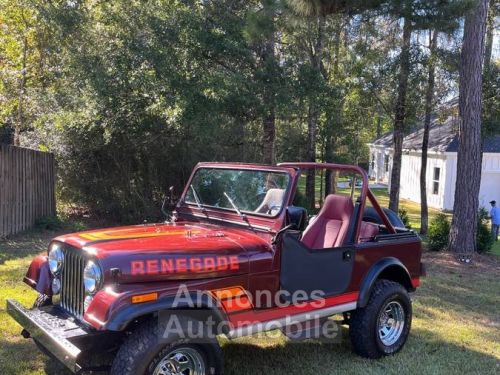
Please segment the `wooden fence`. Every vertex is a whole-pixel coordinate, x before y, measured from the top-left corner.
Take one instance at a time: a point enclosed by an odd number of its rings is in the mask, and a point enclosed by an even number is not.
[[[53,154],[17,147],[5,145],[0,145],[0,237],[16,233],[32,227],[37,219],[46,216],[52,216],[56,215],[55,198],[55,174]]]

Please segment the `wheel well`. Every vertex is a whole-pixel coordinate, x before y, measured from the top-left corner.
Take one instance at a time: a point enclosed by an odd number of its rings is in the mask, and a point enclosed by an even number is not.
[[[397,265],[392,265],[387,267],[378,275],[377,279],[384,279],[396,282],[402,285],[409,291],[413,291],[414,289],[410,279],[407,272],[401,267]]]
[[[358,298],[358,307],[365,307],[368,301],[373,288],[377,280],[383,279],[395,282],[400,284],[410,292],[414,291],[411,281],[409,273],[404,265],[396,258],[389,257],[381,260],[371,267],[362,281]]]
[[[127,324],[124,330],[130,332],[135,330],[139,326],[147,320],[156,319],[160,316],[164,317],[176,312],[181,314],[181,315],[190,319],[199,321],[206,322],[211,318],[216,324],[215,328],[216,328],[222,331],[218,333],[222,333],[226,334],[229,330],[229,328],[225,321],[221,320],[220,314],[215,313],[214,310],[207,308],[192,308],[188,309],[167,309],[148,313],[135,318]]]

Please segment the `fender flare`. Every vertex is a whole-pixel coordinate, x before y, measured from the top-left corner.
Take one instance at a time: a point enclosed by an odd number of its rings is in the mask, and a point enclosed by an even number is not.
[[[113,331],[122,331],[126,329],[128,325],[138,318],[152,314],[178,310],[205,311],[213,316],[218,325],[222,322],[222,333],[228,333],[230,328],[227,323],[229,321],[225,312],[219,306],[216,300],[209,293],[197,293],[189,292],[190,301],[176,301],[177,296],[170,296],[162,298],[152,302],[136,304],[129,304],[115,312],[110,317],[102,329]]]
[[[408,291],[414,291],[411,281],[410,273],[402,262],[396,258],[392,257],[388,257],[380,260],[371,267],[365,276],[362,281],[357,303],[358,308],[362,308],[366,306],[370,297],[371,292],[375,283],[383,272],[392,269],[397,273],[399,278],[404,278],[401,280],[393,280],[401,283]]]

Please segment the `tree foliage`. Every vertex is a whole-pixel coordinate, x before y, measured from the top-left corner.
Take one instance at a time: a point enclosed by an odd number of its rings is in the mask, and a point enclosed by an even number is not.
[[[279,0],[139,1],[114,0],[98,2],[84,0],[52,1],[0,0],[0,129],[6,134],[13,128],[21,145],[54,151],[58,162],[58,189],[61,200],[119,220],[130,221],[157,215],[159,202],[171,184],[179,191],[197,161],[236,161],[255,162],[313,160],[367,165],[369,158],[366,143],[393,127],[402,29],[401,2],[318,2],[299,13],[300,2]],[[423,113],[428,51],[421,45],[430,20],[440,16],[429,11],[429,2],[416,2],[412,21],[416,31],[412,34],[404,130],[409,131],[418,125]],[[436,105],[450,98],[456,90],[459,38],[451,25],[442,35],[436,67]],[[498,104],[498,96],[493,92],[484,97]],[[325,192],[332,189],[332,176],[327,176]],[[487,118],[494,122],[498,117],[492,112]]]

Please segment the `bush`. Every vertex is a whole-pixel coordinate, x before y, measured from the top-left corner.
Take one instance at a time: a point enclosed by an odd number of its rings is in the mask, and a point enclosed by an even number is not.
[[[451,225],[446,215],[441,213],[436,216],[430,223],[429,230],[429,249],[433,251],[439,251],[447,248],[449,235]],[[488,223],[488,213],[485,208],[481,207],[478,213],[478,223],[476,244],[478,253],[484,253],[490,250],[493,245],[493,240]]]
[[[488,216],[489,218],[488,212],[483,206],[479,210],[478,217],[477,242],[477,253],[483,253],[487,252],[492,249],[493,243],[493,239],[488,223]]]
[[[56,216],[45,216],[40,218],[35,221],[35,228],[42,230],[58,230],[62,228],[62,223],[60,219]]]
[[[409,218],[408,213],[406,209],[400,208],[399,211],[399,216],[401,219],[403,223],[406,228],[411,229],[410,219]]]
[[[448,242],[449,235],[450,231],[450,223],[446,214],[440,213],[433,218],[430,223],[428,232],[429,242],[428,246],[431,251],[440,251],[446,249]]]

